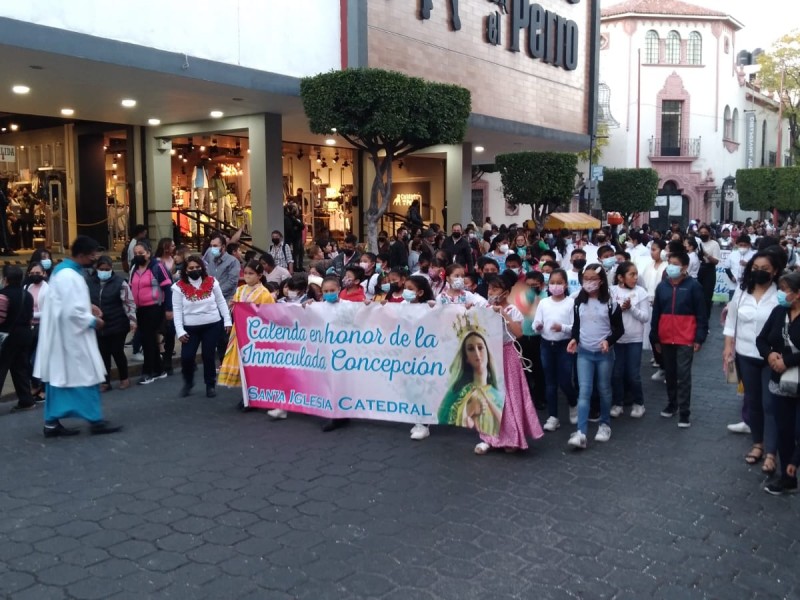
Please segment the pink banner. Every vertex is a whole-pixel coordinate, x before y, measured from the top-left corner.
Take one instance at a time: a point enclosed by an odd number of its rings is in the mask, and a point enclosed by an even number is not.
[[[490,309],[451,305],[431,307],[426,305],[386,304],[336,303],[314,303],[306,307],[295,304],[237,304],[234,308],[234,319],[239,347],[244,401],[245,405],[261,408],[277,408],[329,418],[360,418],[431,424],[450,424],[474,428],[487,433],[497,432],[504,399],[502,336],[502,318]]]

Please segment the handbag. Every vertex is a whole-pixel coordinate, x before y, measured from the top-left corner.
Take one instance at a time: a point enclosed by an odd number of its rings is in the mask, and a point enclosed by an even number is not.
[[[780,377],[779,388],[780,394],[786,396],[796,396],[800,395],[800,367],[795,366],[787,369]],[[798,353],[796,348],[791,341],[788,331],[790,323],[788,312],[787,314],[783,330],[783,334],[785,346],[792,348],[794,355]]]
[[[735,361],[731,361],[727,363],[726,374],[726,382],[729,384],[738,384],[740,380],[736,366]]]

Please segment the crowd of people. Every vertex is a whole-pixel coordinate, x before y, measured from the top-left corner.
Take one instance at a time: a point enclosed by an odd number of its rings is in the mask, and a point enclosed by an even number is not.
[[[800,363],[800,272],[795,272],[797,227],[772,228],[769,223],[672,225],[669,230],[603,228],[594,232],[540,232],[533,228],[454,223],[448,232],[413,220],[393,235],[381,231],[376,252],[363,252],[356,237],[348,234],[340,244],[324,238],[306,249],[286,241],[280,229],[272,232],[270,249],[262,255],[241,252],[236,240],[215,232],[202,255],[165,237],[153,249],[144,226],[138,226],[123,258],[129,272],[115,273],[112,258],[98,253],[95,241],[79,237],[72,246],[72,257],[55,267],[49,253],[38,251],[26,271],[6,265],[0,299],[1,363],[3,376],[10,371],[18,399],[14,411],[29,410],[45,399],[45,436],[73,435],[79,431],[61,425],[60,418],[76,415],[90,421],[92,433],[111,433],[119,428],[103,420],[98,394],[111,388],[111,358],[117,366],[120,390],[130,387],[124,344],[133,331],[134,352],[141,348],[143,363],[138,385],[150,385],[170,375],[176,339],[181,342],[182,396],[193,394],[197,351],[201,351],[206,396],[215,397],[217,385],[241,386],[235,330],[231,317],[233,303],[334,303],[341,302],[451,304],[492,309],[504,318],[504,401],[496,430],[488,427],[495,404],[484,392],[482,412],[452,411],[466,400],[455,396],[442,404],[438,422],[466,424],[482,434],[474,452],[482,455],[494,447],[512,452],[562,425],[561,391],[572,430],[567,443],[574,449],[588,448],[590,422],[598,422],[594,442],[609,442],[612,422],[626,413],[638,420],[647,413],[642,385],[642,353],[652,351],[652,379],[666,383],[666,403],[659,415],[684,429],[691,426],[692,364],[707,337],[719,269],[730,283],[729,302],[725,308],[723,368],[743,387],[742,422],[728,426],[731,431],[752,435],[752,445],[744,460],[776,476],[765,489],[777,495],[797,489],[796,467],[800,460],[800,415],[797,371]],[[486,341],[474,335],[462,347],[464,364],[480,364]],[[474,383],[458,388],[477,396],[494,376],[491,365],[473,371]],[[413,440],[429,437],[430,427],[418,422],[410,431]],[[347,421],[330,419],[322,428],[330,432]],[[288,417],[284,410],[274,409],[268,413],[275,420]],[[71,369],[77,352],[85,358],[79,369]],[[304,254],[305,270],[295,263]],[[547,417],[541,426],[537,410]]]

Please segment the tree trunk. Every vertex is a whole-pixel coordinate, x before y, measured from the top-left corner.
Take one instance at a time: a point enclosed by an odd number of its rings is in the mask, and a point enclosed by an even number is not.
[[[367,250],[374,253],[378,251],[378,224],[383,215],[387,212],[391,198],[392,176],[392,162],[393,156],[388,154],[381,159],[375,155],[371,156],[375,170],[375,178],[372,185],[369,208],[366,214],[367,226]]]

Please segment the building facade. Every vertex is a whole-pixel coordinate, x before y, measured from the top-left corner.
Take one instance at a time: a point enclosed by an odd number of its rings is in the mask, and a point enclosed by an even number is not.
[[[656,208],[642,219],[663,227],[671,220],[726,221],[754,216],[739,210],[734,180],[737,169],[775,164],[779,131],[778,103],[758,89],[753,67],[737,64],[736,34],[744,25],[726,13],[695,6],[680,0],[629,0],[603,7],[601,19],[601,62],[599,86],[600,120],[608,126],[608,146],[603,149],[602,165],[609,167],[651,167],[658,171],[661,189]]]
[[[396,166],[397,195],[389,211],[404,214],[411,198],[421,199],[425,220],[442,223],[475,220],[491,214],[492,191],[486,181],[473,181],[473,164],[491,163],[497,153],[521,150],[577,151],[586,146],[593,126],[600,17],[596,3],[570,0],[427,0],[423,1],[301,0],[283,4],[235,0],[224,5],[206,0],[186,6],[147,0],[130,5],[81,0],[66,4],[45,0],[33,0],[0,7],[0,45],[8,87],[0,91],[0,147],[13,148],[13,159],[0,162],[0,177],[14,186],[34,186],[49,208],[41,220],[49,245],[63,245],[77,233],[87,233],[112,245],[125,238],[132,222],[148,222],[151,237],[172,236],[174,223],[189,238],[196,229],[177,210],[192,207],[229,224],[248,224],[255,243],[265,248],[271,229],[282,229],[284,204],[296,201],[311,237],[326,232],[335,237],[362,232],[363,195],[372,177],[369,162],[339,137],[310,134],[299,95],[300,78],[335,69],[364,66],[392,69],[430,80],[461,84],[472,91],[473,110],[464,144],[428,149]]]

